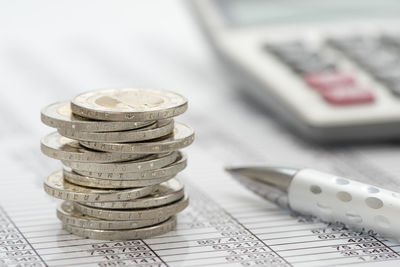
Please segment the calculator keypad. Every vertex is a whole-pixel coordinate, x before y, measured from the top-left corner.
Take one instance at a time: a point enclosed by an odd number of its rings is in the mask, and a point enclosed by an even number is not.
[[[328,104],[339,106],[372,103],[375,99],[373,92],[368,88],[361,87],[357,82],[356,78],[352,74],[343,72],[338,69],[336,64],[325,59],[317,51],[311,51],[302,44],[298,42],[275,45],[268,45],[267,49],[285,63],[296,73],[300,75],[304,81],[310,88],[315,89]],[[355,45],[353,39],[352,42],[340,45],[346,46],[346,50]],[[370,43],[368,49],[375,47],[375,44]],[[361,55],[356,56],[361,57]]]
[[[312,72],[322,72],[337,69],[334,63],[324,60],[319,54],[309,50],[302,44],[298,42],[294,42],[292,43],[288,43],[280,44],[276,46],[272,45],[268,45],[267,48],[281,60],[289,66],[290,66],[293,71],[299,74],[307,73]]]
[[[321,91],[333,90],[338,87],[347,87],[351,86],[355,84],[355,80],[352,75],[337,71],[330,71],[326,72],[310,73],[306,73],[302,76],[306,82],[310,87],[315,89]]]
[[[395,36],[383,35],[385,36],[368,38],[356,37],[345,39],[337,39],[329,40],[328,43],[333,47],[339,50],[348,57],[357,63],[361,67],[390,90],[394,94],[392,95],[400,96],[400,36]]]
[[[327,60],[317,51],[312,51],[300,42],[290,42],[272,45],[267,45],[267,49],[299,75],[309,87],[316,90],[325,101],[333,105],[349,105],[365,103],[369,103],[374,101],[374,94],[370,89],[360,87],[355,76],[349,73],[344,73],[339,69],[335,63]],[[346,57],[357,64],[388,89],[396,96],[400,97],[400,34],[398,35],[385,35],[378,37],[364,37],[360,36],[338,39],[331,39],[327,40],[325,45],[329,45],[330,47],[342,52]]]
[[[321,92],[322,97],[329,103],[335,105],[343,105],[356,104],[369,103],[374,101],[374,96],[371,90],[367,88],[360,87],[355,85],[349,85],[351,86],[337,87],[333,90],[328,90]]]

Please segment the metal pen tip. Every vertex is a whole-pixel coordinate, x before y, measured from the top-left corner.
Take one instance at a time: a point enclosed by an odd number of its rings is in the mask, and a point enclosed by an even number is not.
[[[245,180],[251,180],[258,183],[265,184],[276,187],[282,190],[286,191],[293,177],[297,171],[297,169],[279,167],[257,166],[244,166],[240,167],[226,166],[225,171],[229,172],[235,179],[243,182]]]
[[[289,185],[297,171],[296,169],[277,167],[256,166],[238,167],[226,166],[225,170],[231,174],[233,178],[248,189],[264,198],[274,202],[283,207],[289,207],[287,196],[287,192]]]
[[[234,167],[227,166],[224,168],[226,170],[224,171],[231,172],[234,170]]]

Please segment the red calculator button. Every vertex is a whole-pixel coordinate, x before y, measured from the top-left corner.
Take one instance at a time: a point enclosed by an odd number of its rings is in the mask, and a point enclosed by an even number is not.
[[[345,73],[330,71],[331,72],[311,73],[307,73],[303,76],[307,84],[311,87],[318,90],[319,91],[323,91],[330,90],[337,87],[341,87],[353,85],[355,82],[355,80],[353,76]]]
[[[335,105],[343,105],[360,104],[372,102],[374,101],[374,97],[373,93],[369,90],[363,88],[353,87],[343,87],[321,92],[322,97],[329,103]]]

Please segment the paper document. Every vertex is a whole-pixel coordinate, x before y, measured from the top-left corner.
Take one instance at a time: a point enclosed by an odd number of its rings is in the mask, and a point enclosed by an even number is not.
[[[338,225],[328,225],[317,220],[292,214],[253,194],[235,182],[223,169],[229,164],[261,163],[294,167],[310,167],[370,183],[400,192],[400,146],[395,143],[357,146],[319,147],[303,142],[274,121],[268,114],[231,87],[202,41],[186,10],[176,3],[158,1],[155,9],[148,0],[140,2],[122,1],[110,6],[108,1],[64,1],[64,5],[54,6],[52,2],[44,2],[51,12],[38,8],[39,3],[22,2],[32,7],[21,8],[16,1],[0,11],[0,17],[16,27],[3,27],[0,49],[0,148],[1,175],[0,180],[0,266],[256,266],[355,266],[359,265],[400,266],[400,244],[372,236],[350,231]],[[196,133],[195,144],[184,151],[188,154],[189,167],[178,176],[185,183],[191,206],[178,215],[178,229],[164,235],[143,240],[115,241],[90,240],[78,237],[63,230],[55,212],[58,201],[46,194],[41,186],[46,175],[62,167],[59,162],[40,155],[39,138],[54,130],[40,123],[40,109],[50,103],[71,98],[81,91],[111,86],[133,86],[156,87],[179,91],[189,99],[188,113],[176,119],[194,126]]]
[[[1,159],[9,171],[1,178],[0,241],[0,263],[5,266],[182,266],[236,266],[266,265],[271,266],[326,266],[359,263],[390,263],[395,265],[400,263],[399,244],[391,243],[385,240],[349,231],[338,226],[330,226],[312,219],[294,215],[254,195],[230,179],[222,170],[222,162],[206,150],[194,149],[187,151],[190,159],[190,167],[180,176],[186,184],[186,188],[191,200],[190,207],[178,216],[178,229],[165,235],[144,240],[120,241],[102,241],[85,239],[72,235],[61,229],[61,225],[55,215],[55,201],[44,193],[39,182],[44,177],[36,177],[35,164],[38,172],[50,171],[50,166],[43,166],[37,158],[38,149],[30,152],[26,143],[19,146],[7,146]],[[200,133],[195,147],[208,146],[208,141],[202,139]],[[18,151],[24,151],[27,155],[22,158],[18,158]],[[293,160],[301,155],[295,156],[287,147],[285,152],[293,156]],[[347,160],[348,155],[340,155],[336,160]],[[338,168],[341,164],[333,160],[332,167]],[[212,144],[215,149],[226,144]],[[237,146],[246,147],[237,139]],[[242,154],[249,154],[253,153],[250,149]],[[267,154],[273,155],[275,151],[271,150]],[[330,158],[328,151],[325,156]]]

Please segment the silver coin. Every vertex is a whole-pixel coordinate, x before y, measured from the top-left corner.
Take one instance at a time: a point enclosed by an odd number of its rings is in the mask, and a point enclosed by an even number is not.
[[[123,121],[125,122],[117,121],[113,122],[107,121],[98,121],[92,120],[73,114],[70,107],[70,102],[57,102],[46,107],[41,110],[41,119],[43,123],[51,127],[59,129],[66,129],[78,131],[91,132],[106,132],[117,131],[130,130],[139,128],[147,126],[154,123],[154,120],[150,121],[142,122],[131,122]]]
[[[108,121],[144,121],[157,120],[174,117],[186,111],[187,107],[187,100],[182,96],[173,92],[153,89],[129,88],[121,88],[117,89],[103,89],[86,92],[79,95],[74,98],[71,103],[71,109],[73,113],[83,117]]]
[[[179,154],[177,160],[173,163],[159,169],[149,171],[137,172],[115,173],[110,173],[93,171],[89,171],[73,170],[74,172],[84,176],[106,180],[116,180],[120,181],[125,180],[135,180],[135,181],[143,179],[146,180],[152,179],[156,179],[168,176],[174,176],[178,173],[186,168],[187,164],[187,157],[185,153],[178,151]]]
[[[183,210],[188,206],[189,202],[188,197],[184,196],[183,198],[173,203],[159,207],[148,208],[142,209],[120,210],[105,209],[99,208],[90,207],[78,202],[74,202],[74,206],[77,210],[86,215],[102,219],[113,220],[144,220],[157,218],[162,217],[168,217],[176,214]]]
[[[175,126],[173,134],[165,137],[145,142],[127,143],[107,143],[84,141],[79,142],[84,146],[93,149],[101,151],[111,152],[130,153],[141,153],[145,154],[162,153],[173,151],[183,148],[191,144],[194,140],[194,132],[192,128],[184,124],[175,121]]]
[[[68,167],[75,170],[91,171],[104,172],[114,172],[118,173],[129,172],[137,172],[158,169],[171,164],[171,163],[175,162],[178,156],[178,152],[169,153],[149,155],[143,158],[136,160],[123,162],[109,163],[92,163],[72,161],[62,161],[63,164]]]
[[[160,184],[155,192],[145,197],[129,201],[103,202],[83,203],[87,206],[100,208],[105,209],[139,209],[155,207],[166,205],[176,201],[183,198],[184,194],[184,185],[180,180],[176,179],[172,179],[168,181]]]
[[[119,240],[138,239],[142,239],[151,237],[159,235],[166,233],[175,229],[176,225],[176,218],[177,217],[173,216],[166,221],[156,225],[141,228],[137,229],[125,230],[111,230],[89,229],[66,224],[63,225],[63,228],[67,231],[78,236],[92,239],[109,240]]]
[[[166,181],[167,181],[173,177],[171,176],[154,179],[129,180],[115,180],[94,178],[81,175],[72,171],[72,170],[68,168],[64,168],[63,173],[64,179],[71,183],[87,187],[97,188],[104,189],[119,189],[139,187],[154,185],[157,185]]]
[[[78,141],[61,136],[58,132],[54,132],[49,134],[41,139],[41,151],[46,155],[52,158],[60,160],[74,161],[85,162],[100,162],[98,163],[116,162],[134,160],[145,157],[145,155],[141,154],[120,153],[106,152],[101,152],[92,150],[87,148],[80,145]]]
[[[44,183],[44,188],[45,192],[54,197],[65,200],[70,200],[84,202],[99,202],[122,201],[130,200],[146,196],[152,193],[157,189],[157,185],[144,187],[127,189],[123,190],[117,190],[95,189],[81,186],[73,184],[65,180],[63,177],[62,171],[56,171],[49,175],[46,179]]]
[[[110,230],[129,229],[133,229],[140,228],[153,225],[158,224],[169,219],[167,218],[157,218],[149,220],[122,221],[117,221],[103,220],[85,215],[75,210],[71,201],[63,201],[58,205],[57,210],[57,216],[62,223],[74,226],[79,227],[90,229]]]
[[[57,131],[63,136],[74,139],[82,141],[110,142],[116,142],[120,143],[125,142],[132,142],[149,140],[157,138],[168,135],[173,131],[174,127],[174,122],[172,119],[160,120],[153,124],[139,129],[123,131],[109,132],[89,132],[77,131],[73,129],[69,129],[61,128]]]

